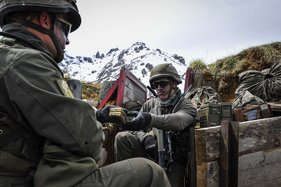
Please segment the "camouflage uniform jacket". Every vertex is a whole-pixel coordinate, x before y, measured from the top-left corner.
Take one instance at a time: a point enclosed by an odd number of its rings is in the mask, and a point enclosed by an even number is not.
[[[153,98],[145,102],[141,110],[144,112],[149,112],[152,114],[152,118],[151,122],[149,126],[154,127],[158,129],[166,130],[179,131],[184,129],[189,126],[194,124],[197,111],[190,101],[183,97],[185,96],[181,94],[179,90],[178,89],[177,95],[178,95],[176,99],[175,100],[174,104],[165,106],[161,105],[159,98]]]
[[[91,161],[89,173],[97,167],[96,163],[100,158],[100,151],[104,137],[101,124],[96,119],[96,110],[87,103],[79,99],[73,98],[60,70],[57,64],[46,51],[37,38],[29,34],[23,34],[28,40],[24,40],[20,37],[5,33],[0,33],[0,45],[0,111],[8,116],[19,128],[14,130],[22,129],[19,137],[14,138],[5,145],[0,147],[0,186],[3,181],[9,182],[10,176],[12,181],[17,181],[12,178],[23,178],[25,181],[29,174],[32,176],[42,155],[42,151],[45,140],[52,143],[44,146],[46,147],[54,145],[60,147],[57,149],[49,149],[50,153],[62,157],[66,157],[71,155],[75,158],[83,158],[87,157]],[[0,121],[1,140],[5,139],[1,135],[7,134],[14,131],[7,123]],[[70,176],[67,180],[72,181],[71,183],[76,183],[77,178],[73,180]],[[74,160],[69,159],[67,165],[71,165]],[[84,173],[80,178],[84,177],[88,174]],[[53,169],[53,175],[58,174]],[[59,174],[65,174],[62,169]],[[64,153],[60,154],[61,149]],[[52,157],[53,161],[56,158]]]

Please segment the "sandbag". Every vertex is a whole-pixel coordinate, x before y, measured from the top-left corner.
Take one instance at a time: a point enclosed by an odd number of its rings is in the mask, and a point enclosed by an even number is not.
[[[265,101],[273,101],[280,100],[281,98],[281,62],[274,64],[271,68],[263,70],[264,71],[248,70],[243,72],[238,75],[239,76],[239,80],[241,83],[236,90],[235,93],[237,97],[243,95],[244,95],[245,91],[248,91],[258,97]]]
[[[185,98],[189,99],[193,104],[195,106],[198,108],[203,105],[207,103],[218,103],[222,101],[222,99],[220,95],[211,87],[206,86],[202,86],[204,87],[194,88],[190,90],[186,93]]]
[[[234,102],[233,101],[232,107],[233,109],[238,108],[240,108],[246,106],[247,104],[252,105],[259,105],[265,103],[262,99],[257,96],[253,95],[253,94],[246,90],[243,95],[240,94],[238,98],[237,96]]]

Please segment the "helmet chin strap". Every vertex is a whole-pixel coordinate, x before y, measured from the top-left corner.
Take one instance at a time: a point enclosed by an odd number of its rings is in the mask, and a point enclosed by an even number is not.
[[[53,17],[53,24],[51,28],[49,29],[47,29],[43,28],[36,24],[32,22],[20,19],[19,21],[17,18],[17,21],[26,26],[32,28],[37,31],[45,34],[49,35],[49,36],[52,40],[55,46],[57,53],[57,54],[54,58],[54,59],[57,63],[62,61],[64,57],[64,52],[58,41],[58,39],[54,32],[55,17],[54,19]]]
[[[175,93],[173,88],[170,88],[169,92],[168,97],[169,98]]]

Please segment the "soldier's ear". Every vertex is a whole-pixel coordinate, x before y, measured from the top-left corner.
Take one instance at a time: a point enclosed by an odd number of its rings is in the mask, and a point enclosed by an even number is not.
[[[41,12],[39,16],[39,24],[42,28],[49,29],[51,28],[52,22],[52,18],[50,14],[46,12]]]
[[[171,80],[171,86],[174,90],[175,89],[177,88],[178,82],[174,80]]]

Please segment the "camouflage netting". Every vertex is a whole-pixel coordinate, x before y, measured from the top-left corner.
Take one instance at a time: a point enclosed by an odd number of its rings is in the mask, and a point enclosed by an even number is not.
[[[222,101],[221,97],[220,96],[213,88],[204,86],[199,88],[194,88],[190,90],[189,90],[185,96],[185,98],[190,99],[190,100],[194,106],[195,106],[198,108],[203,105],[209,103],[218,103]]]
[[[232,107],[233,109],[238,108],[244,107],[248,104],[253,105],[257,105],[265,103],[260,97],[254,95],[248,91],[246,89],[246,91],[242,93],[244,94],[240,94],[235,98],[237,99],[233,102]]]

